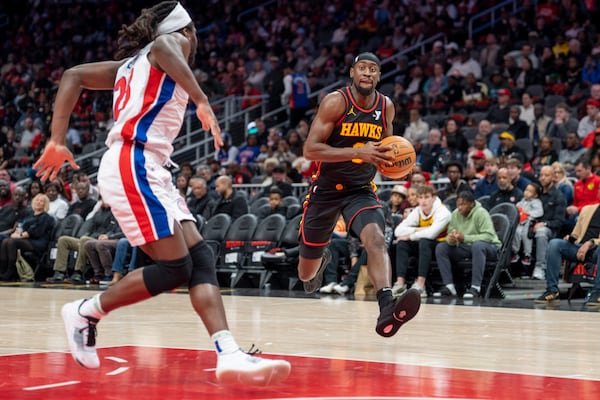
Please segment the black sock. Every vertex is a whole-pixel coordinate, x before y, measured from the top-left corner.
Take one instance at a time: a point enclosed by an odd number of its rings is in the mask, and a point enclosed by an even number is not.
[[[380,309],[384,308],[388,304],[393,301],[393,297],[391,288],[389,287],[385,287],[383,288],[378,290],[376,294]]]

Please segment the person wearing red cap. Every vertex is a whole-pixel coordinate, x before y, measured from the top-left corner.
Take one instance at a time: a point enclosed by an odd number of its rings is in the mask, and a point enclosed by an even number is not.
[[[500,123],[505,124],[509,124],[509,106],[510,98],[511,94],[509,89],[502,88],[497,91],[497,103],[491,106],[488,111],[487,115],[485,119],[489,120],[493,124],[498,124]]]
[[[472,153],[469,158],[468,167],[465,173],[467,179],[479,178],[480,179],[485,177],[486,173],[485,169],[486,157],[485,153],[481,150],[477,150]]]
[[[581,119],[578,126],[577,132],[580,138],[584,138],[590,133],[596,131],[596,118],[600,113],[600,101],[593,98],[591,98],[586,101],[586,116]]]

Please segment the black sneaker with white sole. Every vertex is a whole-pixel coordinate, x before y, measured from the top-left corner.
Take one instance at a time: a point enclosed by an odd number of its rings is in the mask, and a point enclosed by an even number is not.
[[[419,311],[421,303],[421,297],[420,293],[417,289],[411,288],[396,298],[382,309],[376,325],[376,332],[383,337],[390,337],[394,335],[402,325],[411,320]]]
[[[319,289],[321,286],[323,278],[323,274],[326,267],[330,262],[332,257],[330,250],[326,247],[323,254],[321,264],[315,276],[311,279],[309,281],[303,282],[303,286],[306,293],[312,293]]]

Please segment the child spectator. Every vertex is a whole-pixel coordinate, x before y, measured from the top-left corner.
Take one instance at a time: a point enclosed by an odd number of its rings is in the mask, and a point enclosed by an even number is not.
[[[530,223],[543,216],[543,205],[539,197],[542,192],[541,186],[535,183],[529,183],[525,189],[522,200],[517,203],[517,207],[520,215],[520,222],[516,229],[512,244],[512,251],[514,255],[511,261],[515,262],[519,260],[519,251],[523,249],[523,258],[520,262],[525,266],[531,265],[531,256],[533,239],[528,236]]]

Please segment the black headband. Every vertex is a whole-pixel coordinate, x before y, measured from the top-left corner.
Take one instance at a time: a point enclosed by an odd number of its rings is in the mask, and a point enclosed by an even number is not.
[[[360,61],[370,61],[374,63],[379,67],[380,67],[380,61],[378,57],[374,54],[370,52],[363,52],[354,58],[352,65],[353,66]]]

